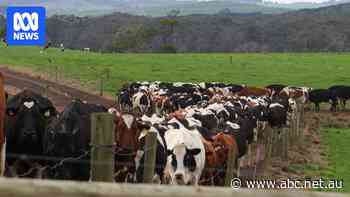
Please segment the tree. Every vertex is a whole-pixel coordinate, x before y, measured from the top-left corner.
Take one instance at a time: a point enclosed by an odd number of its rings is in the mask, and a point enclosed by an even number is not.
[[[167,15],[167,17],[163,19],[160,20],[160,24],[165,27],[163,40],[163,44],[162,48],[167,49],[169,49],[169,45],[171,49],[172,50],[165,50],[168,51],[176,51],[176,47],[175,47],[173,42],[171,43],[168,42],[168,41],[174,33],[176,24],[177,26],[178,24],[177,16],[181,13],[180,12],[179,10],[171,10]]]

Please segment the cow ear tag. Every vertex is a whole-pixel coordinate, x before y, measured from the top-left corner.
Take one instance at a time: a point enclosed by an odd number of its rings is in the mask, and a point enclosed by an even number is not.
[[[34,105],[34,101],[30,101],[32,102],[24,102],[23,104],[26,108],[31,109]]]
[[[50,115],[50,110],[47,110],[44,115],[45,117],[49,117],[51,114]]]
[[[8,113],[9,116],[15,116],[15,113],[11,110],[9,110]]]

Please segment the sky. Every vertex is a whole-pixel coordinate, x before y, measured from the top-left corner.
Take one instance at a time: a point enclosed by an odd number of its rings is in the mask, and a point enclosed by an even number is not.
[[[330,1],[328,0],[264,0],[264,2],[268,2],[281,3],[289,4],[290,3],[322,3]]]

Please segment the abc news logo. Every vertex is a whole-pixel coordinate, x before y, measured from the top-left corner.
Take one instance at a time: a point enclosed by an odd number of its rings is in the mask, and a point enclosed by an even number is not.
[[[9,45],[45,45],[45,8],[41,7],[7,7],[7,41]]]

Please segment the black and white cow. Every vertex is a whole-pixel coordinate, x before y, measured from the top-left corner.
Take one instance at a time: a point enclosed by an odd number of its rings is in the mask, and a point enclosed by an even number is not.
[[[189,130],[185,128],[181,128],[179,129],[172,129],[168,130],[165,134],[165,139],[167,144],[168,152],[168,156],[166,170],[166,175],[169,179],[170,184],[185,185],[198,185],[198,183],[205,165],[205,151],[203,143],[201,139],[200,133],[196,130]]]

